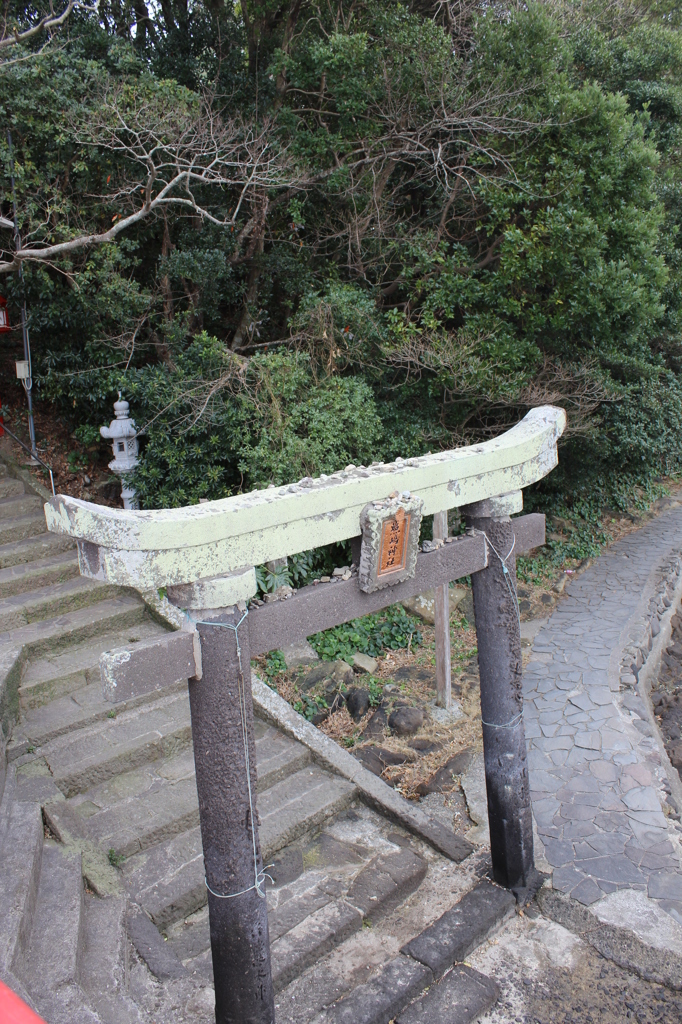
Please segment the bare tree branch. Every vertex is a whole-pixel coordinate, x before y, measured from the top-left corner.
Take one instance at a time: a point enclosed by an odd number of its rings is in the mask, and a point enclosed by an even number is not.
[[[68,19],[74,9],[78,8],[87,13],[96,13],[96,6],[88,6],[77,0],[68,0],[67,5],[60,15],[55,15],[53,11],[43,17],[38,23],[23,31],[16,29],[8,29],[7,24],[3,25],[2,32],[0,36],[0,52],[17,44],[23,43],[44,32],[51,33],[62,26]]]
[[[120,211],[113,216],[111,226],[99,231],[72,231],[71,237],[55,242],[37,236],[38,228],[29,231],[19,252],[0,249],[0,274],[12,271],[25,261],[49,262],[83,249],[110,242],[134,225],[155,214],[171,210],[196,216],[217,226],[235,229],[246,207],[255,207],[237,236],[238,243],[250,236],[259,219],[264,195],[272,190],[304,185],[302,177],[294,171],[270,121],[258,125],[235,118],[225,120],[213,109],[210,96],[184,103],[158,93],[144,95],[121,83],[106,86],[91,106],[87,119],[72,123],[74,142],[84,147],[95,147],[116,157],[122,166],[113,192],[89,197]],[[43,228],[51,226],[48,208]],[[208,206],[207,194],[212,195],[216,202]]]

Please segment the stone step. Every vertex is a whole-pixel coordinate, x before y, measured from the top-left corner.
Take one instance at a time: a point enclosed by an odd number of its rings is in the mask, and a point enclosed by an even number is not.
[[[80,983],[94,1009],[106,1024],[140,1024],[144,1019],[140,1010],[127,993],[127,940],[125,928],[126,900],[123,896],[102,898],[86,894],[84,902],[84,944],[80,974]]]
[[[41,510],[40,514],[28,514],[12,518],[0,519],[0,545],[16,542],[47,532],[45,518]]]
[[[372,925],[397,906],[420,885],[427,871],[427,863],[411,849],[401,849],[392,853],[378,855],[357,874],[343,899],[337,899],[303,917],[275,939],[271,944],[273,981],[276,991],[280,991],[333,948],[361,929],[364,922],[371,921]],[[280,917],[290,918],[289,904],[285,902]],[[275,926],[279,923],[273,914]]]
[[[118,587],[77,576],[64,582],[41,587],[28,594],[20,594],[0,599],[0,632],[15,630],[22,626],[91,605],[108,598],[119,591]]]
[[[76,731],[93,723],[116,718],[125,711],[157,700],[160,692],[154,691],[115,705],[102,699],[102,682],[96,682],[25,713],[20,726],[15,729],[14,735],[25,737],[30,747],[42,746],[54,739]],[[179,679],[173,686],[164,689],[164,694],[184,692],[188,681]]]
[[[453,907],[403,946],[398,956],[382,965],[365,984],[356,986],[313,1018],[313,1024],[382,1024],[390,1020],[398,1024],[472,1024],[498,1000],[499,992],[495,982],[464,964],[469,954],[495,932],[515,911],[515,897],[508,892],[483,879],[472,889],[465,893]]]
[[[99,635],[129,628],[145,620],[146,614],[145,605],[139,598],[124,594],[94,605],[48,619],[44,619],[0,634],[0,644],[6,644],[10,647],[23,647],[26,654],[35,657],[61,651],[70,646],[93,638]]]
[[[116,858],[125,858],[196,827],[199,822],[193,751],[189,749],[178,755],[115,778],[64,803],[60,801],[46,808],[45,813],[57,834],[79,834]],[[306,766],[309,759],[308,749],[284,736],[275,729],[259,722],[261,735],[256,739],[256,751],[259,793]]]
[[[40,514],[43,519],[44,528],[46,529],[43,512],[44,500],[37,495],[26,493],[0,498],[0,521],[13,520],[24,516]]]
[[[156,760],[177,754],[191,743],[191,728],[187,695],[181,692],[162,696],[154,701],[123,712],[114,718],[96,722],[75,732],[60,736],[41,746],[40,752],[51,772],[54,782],[67,798],[87,789]]]
[[[76,551],[76,545],[72,538],[57,534],[53,534],[45,532],[22,540],[12,541],[8,543],[0,543],[0,570],[15,565],[25,564],[69,550]]]
[[[373,925],[399,905],[420,885],[427,872],[427,862],[410,846],[388,845],[384,837],[380,842],[385,851],[373,857],[372,841],[359,846],[349,834],[344,841],[324,830],[311,840],[285,849],[277,858],[280,864],[296,862],[313,864],[294,879],[291,872],[281,884],[267,885],[268,918],[271,947],[273,980],[276,991],[280,991],[296,977],[361,928],[369,919]],[[190,918],[170,926],[166,932],[167,945],[190,972],[210,982],[212,977],[208,912],[207,907]],[[343,834],[344,818],[337,820]]]
[[[0,499],[18,496],[25,493],[24,481],[7,476],[0,477]]]
[[[94,684],[97,688],[97,700],[101,702],[101,710],[111,711],[114,705],[102,701],[102,692],[99,667],[99,657],[103,652],[163,635],[166,631],[161,625],[149,620],[140,622],[124,633],[108,633],[88,643],[75,646],[53,656],[33,659],[24,670],[19,689],[21,708],[25,712],[24,723],[31,722],[35,725],[44,719],[26,713],[31,709],[35,709],[77,691],[82,691]],[[76,722],[78,708],[59,703],[47,717],[54,715],[59,721],[64,714],[68,722]],[[75,705],[92,706],[90,694],[96,694],[93,689],[74,696]],[[122,703],[117,705],[118,710],[123,710]],[[156,697],[159,693],[151,693],[150,698]],[[46,733],[41,742],[48,737]],[[59,735],[59,730],[52,735]]]
[[[79,570],[77,553],[71,549],[35,562],[15,565],[0,570],[0,599],[24,593],[56,583],[60,583],[73,578],[79,576]]]
[[[206,902],[206,894],[200,830],[195,828],[132,857],[123,864],[122,871],[125,885],[132,898],[143,908],[158,927],[162,928],[200,909]],[[355,786],[312,765],[274,785],[258,797],[258,811],[261,822],[260,837],[264,863],[268,863],[274,854],[346,808],[355,796]]]
[[[395,1018],[395,1024],[471,1024],[492,1008],[499,998],[499,990],[496,982],[465,964],[456,964],[448,974],[436,985],[431,986],[426,994],[409,1006]]]
[[[8,819],[0,847],[0,974],[10,971],[15,963],[21,959],[25,952],[31,932],[39,884],[43,846],[43,823],[39,805],[34,803],[14,802],[8,812]]]
[[[56,991],[60,986],[77,983],[83,943],[83,902],[84,892],[80,854],[67,853],[53,841],[45,844],[43,851],[40,879],[32,930],[20,973],[28,989],[37,996]]]

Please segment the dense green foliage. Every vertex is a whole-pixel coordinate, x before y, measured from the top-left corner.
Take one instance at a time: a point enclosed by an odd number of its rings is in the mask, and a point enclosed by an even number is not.
[[[386,649],[394,650],[420,645],[422,637],[414,619],[408,615],[402,605],[393,605],[384,611],[364,617],[314,635],[309,638],[311,644],[320,657],[324,660],[349,659],[354,653],[360,652],[374,657]]]
[[[3,284],[14,323],[22,293],[29,307],[38,398],[55,402],[81,436],[108,420],[116,391],[123,391],[143,432],[143,459],[134,479],[144,507],[179,505],[379,459],[410,455],[495,434],[544,401],[566,406],[571,428],[561,451],[561,467],[530,499],[591,518],[600,504],[623,505],[634,489],[682,465],[682,38],[674,4],[540,3],[525,7],[364,0],[317,7],[303,0],[224,2],[169,0],[158,9],[138,0],[132,6],[100,7],[101,16],[76,15],[56,42],[0,66],[0,111],[14,138],[19,222],[25,246],[53,244],[112,229],[161,192],[168,168],[149,186],[137,139],[157,138],[164,154],[200,154],[198,126],[217,116],[233,175],[217,183],[204,180],[174,192],[175,204],[151,208],[114,237],[26,263],[23,282],[13,272]],[[3,134],[0,143],[5,217],[10,213],[9,153]],[[291,571],[306,580],[314,564],[303,556]],[[18,5],[13,12],[22,25],[36,13]],[[11,232],[1,242],[11,260]]]

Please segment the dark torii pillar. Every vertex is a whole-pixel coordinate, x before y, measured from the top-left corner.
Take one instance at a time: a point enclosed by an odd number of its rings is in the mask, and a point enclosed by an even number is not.
[[[237,607],[194,613],[201,642],[202,678],[188,681],[201,830],[207,887],[216,1005],[216,1024],[275,1024],[267,908],[263,885],[263,866],[257,825],[256,794],[257,785],[248,625],[244,613]]]
[[[520,899],[524,891],[535,888],[539,877],[534,865],[532,819],[523,712],[521,639],[516,590],[516,569],[513,526],[509,512],[520,511],[522,495],[516,494],[486,500],[463,507],[468,532],[485,534],[489,565],[471,576],[477,638],[483,741],[493,877],[497,883],[515,891]]]

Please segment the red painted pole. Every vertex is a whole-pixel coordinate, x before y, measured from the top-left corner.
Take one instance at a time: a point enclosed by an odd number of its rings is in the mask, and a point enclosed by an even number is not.
[[[20,997],[17,995],[0,980],[0,1019],[3,1024],[45,1024],[44,1020],[26,1005]]]

